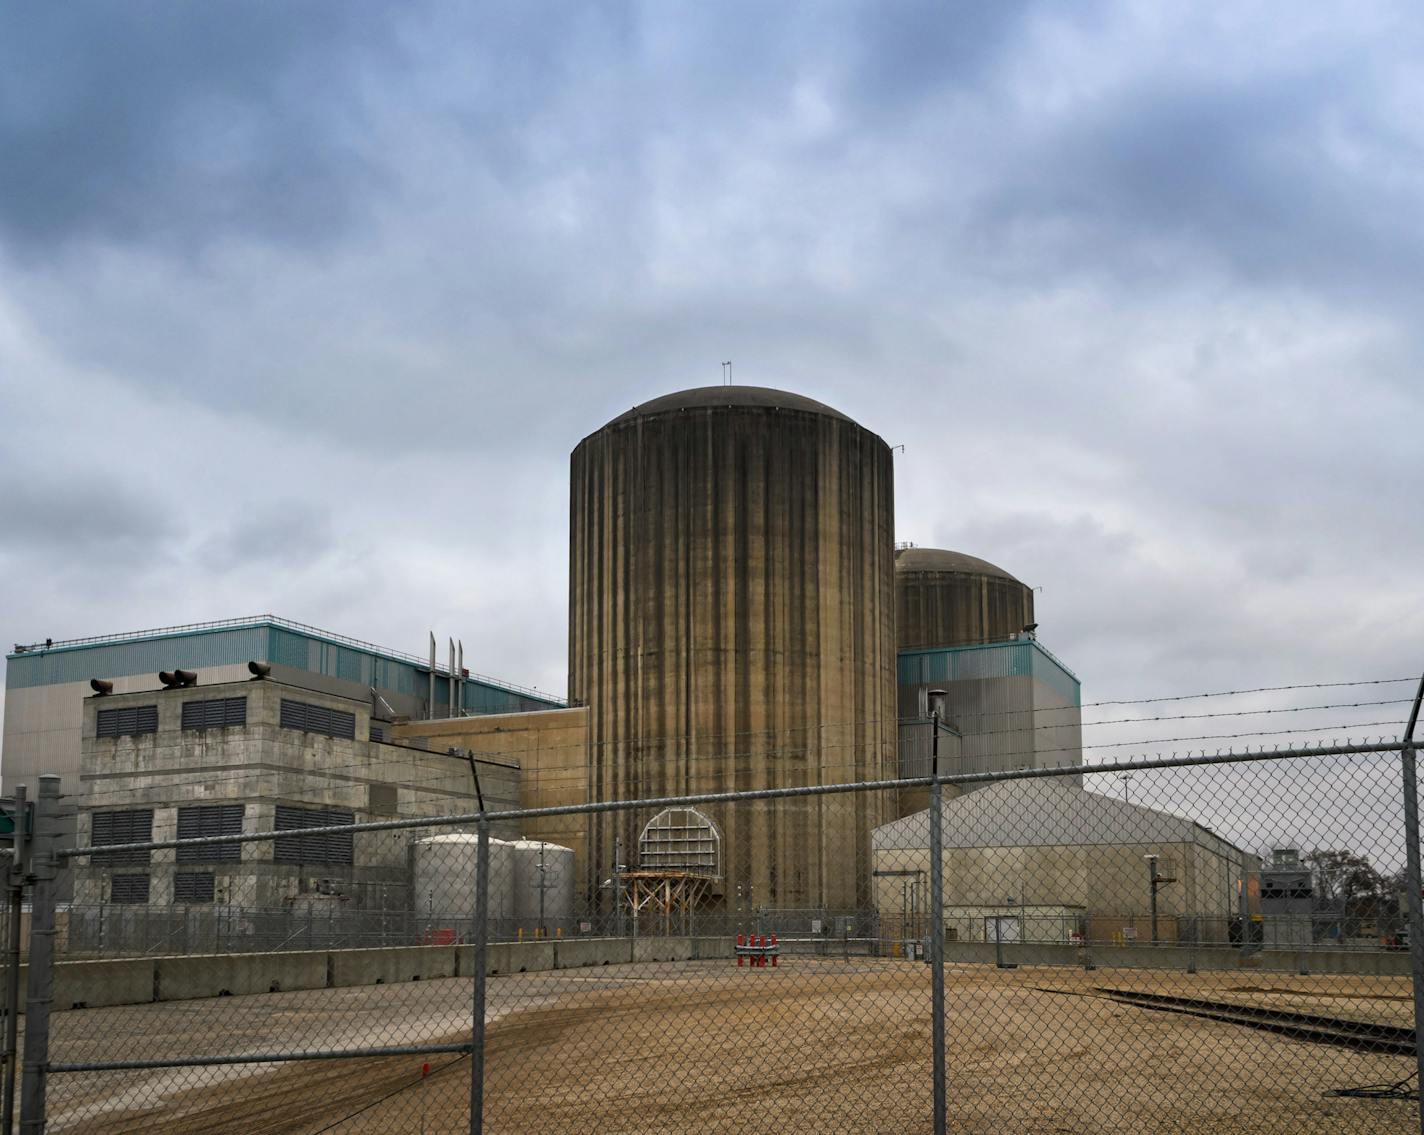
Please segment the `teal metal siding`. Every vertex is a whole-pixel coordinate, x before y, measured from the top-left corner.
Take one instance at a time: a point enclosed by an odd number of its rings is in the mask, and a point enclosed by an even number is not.
[[[1080,684],[1076,677],[1044,650],[1035,650],[1033,654],[1033,675],[1061,695],[1068,704],[1077,707],[1081,707],[1081,691]]]
[[[557,707],[564,704],[553,699],[544,701],[489,685],[469,678],[464,685],[464,707],[467,712],[475,714],[491,714],[541,710]],[[441,691],[445,688],[443,681],[437,681],[437,701],[442,695]]]
[[[308,652],[309,642],[305,637],[279,628],[271,628],[270,634],[271,642],[271,654],[268,660],[273,664],[308,670]]]
[[[362,664],[366,657],[351,648],[338,647],[334,649],[336,657],[336,677],[358,683],[362,680]]]
[[[257,660],[361,683],[404,694],[424,696],[428,675],[413,662],[377,652],[351,640],[340,643],[267,618],[247,625],[177,629],[103,642],[84,641],[28,650],[7,655],[7,688],[16,689],[145,673],[178,668],[196,670]],[[503,688],[489,681],[472,678],[465,683],[464,709],[471,713],[501,713],[561,707],[564,703],[557,698]],[[437,708],[448,705],[448,676],[438,675],[436,687]]]
[[[1019,677],[1032,677],[1044,682],[1062,696],[1070,705],[1080,705],[1080,685],[1076,677],[1053,656],[1032,640],[1015,642],[899,652],[897,661],[898,681],[901,686],[980,679]]]
[[[136,674],[177,669],[199,669],[266,657],[267,629],[262,627],[246,627],[168,635],[100,645],[65,647],[14,654],[7,657],[6,687],[17,689]]]

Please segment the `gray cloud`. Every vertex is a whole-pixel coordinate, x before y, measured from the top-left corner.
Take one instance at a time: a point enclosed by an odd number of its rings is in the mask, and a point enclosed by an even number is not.
[[[1161,279],[1192,259],[1241,279],[1325,289],[1357,299],[1384,299],[1399,285],[1418,285],[1424,230],[1409,203],[1419,192],[1418,172],[1401,177],[1386,171],[1399,163],[1418,171],[1422,142],[1378,110],[1383,95],[1373,75],[1343,69],[1333,59],[1305,72],[1257,75],[1239,82],[1144,77],[1125,101],[1114,100],[1054,129],[1052,137],[1035,130],[1005,181],[980,203],[979,217],[992,233],[1027,226],[1046,237],[1042,250],[1087,270],[1117,269],[1134,278]]]
[[[198,563],[208,572],[240,571],[255,567],[265,570],[293,570],[310,566],[337,546],[330,508],[315,502],[279,497],[269,500],[258,499],[239,508],[232,520],[206,539],[197,552]]]
[[[123,567],[158,554],[176,537],[179,529],[158,500],[146,499],[121,486],[115,487],[96,472],[75,480],[55,481],[42,467],[48,457],[42,447],[29,455],[26,468],[12,468],[5,491],[0,494],[0,531],[6,533],[0,556],[8,549],[35,557],[52,571],[54,566],[86,561],[106,568]]]
[[[180,7],[149,3],[30,6],[12,13],[0,51],[0,152],[5,153],[6,173],[0,180],[0,238],[26,260],[51,257],[75,242],[144,244],[191,252],[233,234],[299,247],[327,245],[352,223],[362,195],[381,179],[361,139],[363,66],[385,56],[391,27],[378,9],[304,4],[275,6],[222,2]]]
[[[906,450],[897,459],[899,536],[964,548],[1042,585],[1043,640],[1083,676],[1089,697],[1407,672],[1424,628],[1413,460],[1401,438],[1424,420],[1418,315],[1420,144],[1404,6],[1240,10],[1228,18],[1100,4],[1067,15],[1040,5],[662,6],[430,4],[398,7],[81,5],[25,12],[0,54],[0,369],[7,589],[0,630],[15,640],[270,611],[417,651],[428,627],[463,637],[478,669],[554,689],[564,681],[568,449],[627,406],[670,389],[719,381],[723,358],[742,382],[788,387],[837,405]],[[39,490],[28,484],[36,438],[54,439]],[[83,490],[99,469],[108,506],[98,513]],[[160,549],[164,570],[140,570],[148,547]]]

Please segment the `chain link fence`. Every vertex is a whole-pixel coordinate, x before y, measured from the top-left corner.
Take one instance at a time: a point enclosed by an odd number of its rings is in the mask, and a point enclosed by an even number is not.
[[[1412,751],[1397,744],[1358,745],[436,817],[93,847],[57,847],[49,827],[57,785],[45,779],[37,802],[24,993],[20,1130],[92,1133],[712,1131],[1339,1132],[1420,1131],[1416,1013],[1420,970],[1418,828]],[[721,806],[757,801],[782,822],[853,796],[878,822],[822,869],[858,871],[855,907],[776,909],[723,872],[716,817]],[[624,812],[660,840],[619,854],[606,878],[595,877],[570,849],[517,837],[527,819],[591,812]],[[76,897],[61,909],[61,875]]]

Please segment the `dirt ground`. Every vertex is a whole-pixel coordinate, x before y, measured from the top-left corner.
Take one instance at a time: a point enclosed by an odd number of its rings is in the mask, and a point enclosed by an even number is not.
[[[779,969],[739,970],[730,963],[670,963],[504,976],[489,981],[486,1132],[927,1132],[931,1129],[930,976],[923,964],[866,959],[847,962],[791,957]],[[951,966],[946,969],[949,1129],[963,1133],[1352,1132],[1418,1131],[1415,1103],[1325,1097],[1330,1089],[1399,1081],[1412,1071],[1412,1061],[1113,1002],[1099,988],[1168,993],[1397,1026],[1412,1021],[1408,979],[1286,976],[1236,972],[1193,975],[1141,971]],[[429,1055],[100,1073],[56,1073],[50,1079],[51,1132],[225,1135],[467,1131],[470,1064],[462,1055]],[[458,1042],[468,1022],[470,982],[454,980],[68,1012],[54,1017],[54,1060],[153,1059],[169,1055]]]

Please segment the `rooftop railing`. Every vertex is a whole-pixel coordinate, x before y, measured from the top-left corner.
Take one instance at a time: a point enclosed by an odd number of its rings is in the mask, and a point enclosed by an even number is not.
[[[170,636],[229,629],[274,626],[353,648],[385,658],[408,663],[424,670],[430,670],[429,659],[329,631],[268,613],[238,618],[183,624],[138,631],[14,645],[14,654],[41,653],[110,644],[118,644]],[[502,690],[554,703],[562,703],[564,699],[537,689],[469,671],[465,678]],[[436,662],[435,673],[448,678],[452,671]]]

